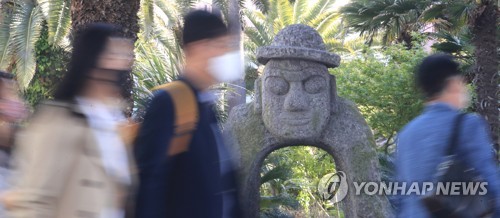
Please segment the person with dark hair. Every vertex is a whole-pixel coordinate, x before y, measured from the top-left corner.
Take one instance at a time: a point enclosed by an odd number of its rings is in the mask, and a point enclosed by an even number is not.
[[[454,211],[460,211],[457,217],[478,217],[474,214],[482,208],[489,208],[495,211],[494,217],[500,217],[500,180],[498,168],[495,160],[492,140],[489,134],[487,124],[477,115],[459,112],[468,106],[470,97],[463,77],[459,69],[459,65],[450,55],[442,54],[434,54],[425,58],[418,67],[415,77],[416,83],[422,92],[426,100],[425,110],[402,129],[398,135],[396,161],[397,181],[406,183],[406,189],[409,189],[411,184],[416,182],[421,185],[425,182],[444,182],[449,179],[458,182],[469,182],[471,178],[466,178],[468,169],[472,169],[478,178],[483,178],[487,185],[487,192],[490,200],[482,202],[476,202],[476,206],[461,205],[464,208],[458,208],[459,205],[454,205],[450,208],[441,200],[436,201],[432,194],[437,190],[433,190],[425,196],[414,194],[400,196],[398,217],[414,217],[419,218],[434,217],[439,213],[438,217],[443,217]],[[464,164],[462,165],[452,165],[454,170],[458,168],[460,173],[456,175],[441,172],[446,169],[440,165],[453,155],[454,164]],[[445,175],[439,176],[438,172]],[[460,194],[466,194],[466,191]]]
[[[157,91],[148,108],[136,140],[135,155],[139,173],[139,184],[136,202],[136,218],[188,217],[193,218],[224,218],[239,217],[237,190],[235,178],[236,172],[230,152],[223,143],[215,110],[214,100],[209,90],[212,85],[242,78],[243,72],[239,47],[220,17],[213,13],[202,10],[196,10],[186,14],[183,31],[183,50],[185,54],[185,66],[179,79],[162,87]],[[183,120],[187,120],[186,125],[179,125]]]
[[[3,202],[8,210],[9,217],[63,218],[78,217],[124,218],[125,195],[131,182],[130,166],[126,148],[117,131],[117,123],[121,118],[121,109],[116,105],[122,98],[122,91],[120,85],[126,73],[130,72],[133,61],[133,44],[131,40],[116,36],[117,28],[107,24],[91,24],[76,37],[69,69],[55,94],[55,101],[45,102],[40,106],[16,144],[14,166],[17,171],[13,186],[3,197]]]

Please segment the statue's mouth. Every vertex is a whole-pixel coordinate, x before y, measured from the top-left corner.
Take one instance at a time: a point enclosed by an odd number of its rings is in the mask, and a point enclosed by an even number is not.
[[[289,125],[292,126],[301,126],[309,124],[311,122],[311,118],[305,117],[285,117],[282,119],[284,123]]]

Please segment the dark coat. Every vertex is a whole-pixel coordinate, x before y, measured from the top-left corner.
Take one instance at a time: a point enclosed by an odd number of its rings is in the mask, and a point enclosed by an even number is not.
[[[199,93],[187,80],[180,79],[189,84],[196,94],[198,101],[199,113],[199,122],[195,131],[188,151],[172,157],[167,156],[168,146],[174,130],[174,106],[171,96],[165,91],[161,90],[156,93],[148,108],[136,142],[135,155],[139,173],[139,185],[136,202],[136,214],[138,218],[186,217],[191,218],[201,217],[206,218],[237,217],[238,207],[234,167],[231,160],[226,157],[229,153],[223,144],[213,103],[209,102],[200,102]]]

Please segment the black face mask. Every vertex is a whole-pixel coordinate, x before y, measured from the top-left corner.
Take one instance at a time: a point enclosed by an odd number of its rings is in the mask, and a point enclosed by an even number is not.
[[[116,79],[111,79],[99,78],[90,76],[86,77],[91,80],[107,83],[111,85],[115,85],[120,87],[124,85],[127,81],[129,76],[130,70],[121,70],[109,69],[97,68],[95,69],[99,69],[101,73],[109,74],[113,74]]]

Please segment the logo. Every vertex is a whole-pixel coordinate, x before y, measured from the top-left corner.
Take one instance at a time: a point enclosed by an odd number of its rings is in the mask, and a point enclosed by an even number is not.
[[[391,182],[384,182],[382,181],[374,182],[357,181],[352,183],[354,190],[353,195],[357,196],[362,195],[406,196],[422,196],[431,193],[437,195],[450,196],[454,196],[458,195],[463,196],[482,196],[488,194],[488,183],[479,181],[473,182]],[[348,184],[346,178],[346,174],[342,171],[338,171],[338,172],[325,175],[320,180],[318,184],[318,192],[321,198],[325,201],[329,201],[334,204],[340,202],[347,196],[348,188]]]
[[[321,178],[318,184],[318,191],[323,200],[330,200],[333,204],[337,203],[341,201],[346,197],[348,189],[348,185],[346,179],[346,175],[343,171],[339,171],[336,173],[331,173],[326,175]]]

